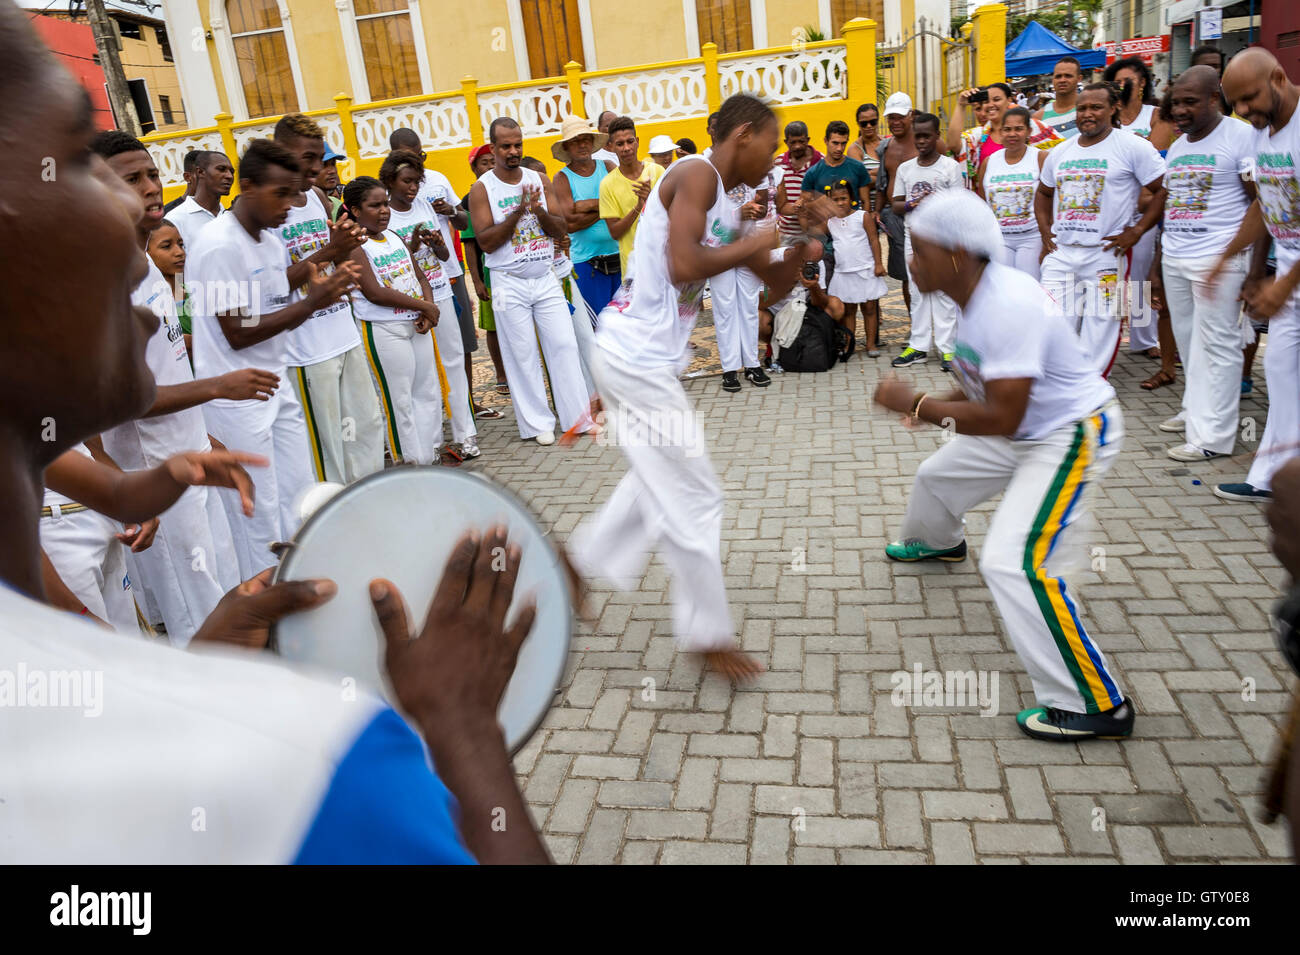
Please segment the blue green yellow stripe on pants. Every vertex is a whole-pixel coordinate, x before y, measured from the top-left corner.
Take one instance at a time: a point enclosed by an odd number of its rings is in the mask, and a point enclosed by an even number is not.
[[[373,335],[373,323],[366,321],[362,321],[358,323],[362,330],[363,346],[371,371],[379,385],[381,407],[383,411],[386,431],[393,460],[398,463],[402,458],[401,444],[396,429],[396,415],[387,380],[382,369]]]
[[[316,416],[304,367],[292,367],[297,386],[298,394],[306,422],[313,469],[317,480],[322,482],[327,480],[323,459],[323,448]]]
[[[1047,573],[1045,565],[1062,533],[1069,524],[1087,486],[1087,476],[1097,454],[1099,438],[1106,426],[1105,415],[1098,413],[1076,425],[1073,439],[1036,513],[1025,543],[1023,558],[1023,569],[1045,623],[1089,713],[1104,712],[1119,705],[1123,699],[1098,649],[1086,632],[1063,580]]]

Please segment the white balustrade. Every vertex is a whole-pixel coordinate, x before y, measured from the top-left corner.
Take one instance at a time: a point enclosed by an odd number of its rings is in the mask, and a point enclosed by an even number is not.
[[[224,147],[219,132],[215,130],[209,133],[157,142],[145,143],[159,171],[161,180],[164,187],[184,185],[183,172],[183,162],[185,154],[194,149],[202,150],[223,151]]]
[[[799,50],[776,56],[766,55],[723,60],[719,62],[721,93],[724,98],[739,92],[753,93],[775,104],[793,104],[844,98],[847,94],[846,50],[843,46],[810,50]]]
[[[641,71],[584,79],[582,83],[585,114],[594,120],[605,110],[632,117],[638,122],[651,122],[686,118],[706,114],[708,110],[704,68],[702,64],[668,69]]]
[[[270,138],[273,134],[278,117],[266,122],[246,127],[232,129],[238,152],[241,156],[251,141],[258,138]],[[238,157],[230,157],[237,161]]]
[[[358,108],[352,112],[361,158],[385,157],[389,151],[388,137],[395,128],[410,128],[418,134],[425,149],[430,150],[464,147],[470,146],[469,120],[463,97],[458,96],[433,101],[381,108]]]
[[[504,116],[514,118],[520,125],[524,137],[553,135],[559,133],[564,117],[572,112],[569,90],[567,84],[523,88],[494,93],[479,94],[478,100],[485,139],[492,120]]]

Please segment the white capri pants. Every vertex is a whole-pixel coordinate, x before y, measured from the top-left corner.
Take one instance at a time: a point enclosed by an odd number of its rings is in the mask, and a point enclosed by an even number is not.
[[[443,405],[432,334],[417,332],[413,320],[398,320],[378,322],[360,321],[363,345],[380,389],[380,402],[386,425],[386,435],[394,463],[432,464],[439,459],[442,439]]]
[[[1006,490],[988,527],[979,566],[996,603],[1010,639],[1032,681],[1038,703],[1078,713],[1109,711],[1124,699],[1099,647],[1089,637],[1063,579],[1048,569],[1048,555],[1063,560],[1059,540],[1088,511],[1088,486],[1101,478],[1119,454],[1123,438],[1123,419],[1117,402],[1112,401],[1083,420],[1063,426],[1040,440],[1015,441],[1000,437],[957,436],[920,465],[902,527],[902,539],[917,539],[936,549],[956,546],[964,536],[964,513]]]
[[[1033,229],[1022,233],[1010,234],[1004,233],[1002,254],[998,258],[999,263],[1014,268],[1032,276],[1037,281],[1040,277],[1040,259],[1042,246],[1041,235]]]
[[[1217,261],[1218,256],[1183,258],[1165,255],[1162,259],[1163,278],[1172,329],[1184,366],[1183,411],[1186,441],[1197,448],[1228,454],[1233,451],[1238,427],[1242,357],[1241,307],[1237,298],[1245,279],[1248,255],[1237,256],[1221,275],[1213,296],[1204,282]]]
[[[711,277],[709,281],[714,325],[721,367],[725,371],[737,371],[758,366],[758,302],[763,283],[752,271],[742,268],[735,268]]]
[[[289,373],[304,414],[315,480],[348,484],[383,468],[383,440],[379,405],[362,346],[359,342],[355,347],[339,355],[311,365],[290,368]]]
[[[572,429],[589,410],[589,396],[586,392],[570,310],[559,281],[551,270],[535,278],[523,278],[493,269],[492,274],[492,304],[498,339],[520,436],[525,439],[556,430],[557,418],[548,405],[541,358],[543,354],[561,430]]]
[[[720,556],[720,532],[724,501],[719,481],[710,461],[697,415],[677,377],[676,366],[643,366],[624,362],[598,347],[594,352],[596,383],[603,402],[604,439],[618,443],[628,461],[628,470],[604,505],[574,531],[569,540],[570,555],[581,575],[607,578],[622,589],[631,590],[644,572],[651,551],[658,551],[669,569],[674,633],[679,648],[697,652],[735,648],[735,642]]]
[[[137,635],[141,632],[130,578],[127,569],[125,549],[115,536],[123,530],[122,525],[93,510],[67,511],[57,507],[55,515],[41,517],[39,530],[41,546],[64,583],[89,611],[121,633]]]
[[[304,415],[293,388],[283,385],[284,369],[280,369],[282,384],[270,401],[247,400],[243,401],[215,400],[202,405],[208,432],[230,449],[266,456],[270,463],[266,468],[247,468],[255,487],[255,508],[252,518],[244,516],[237,491],[223,488],[217,491],[225,508],[236,551],[241,579],[247,580],[278,561],[270,545],[290,540],[300,524],[296,500],[313,482]]]
[[[468,379],[465,373],[465,350],[463,329],[457,319],[454,294],[449,293],[446,298],[435,300],[439,311],[439,322],[434,328],[438,356],[441,360],[449,387],[448,404],[450,410],[452,441],[461,444],[477,435]]]
[[[1040,281],[1076,329],[1085,351],[1094,366],[1103,377],[1109,374],[1119,347],[1122,315],[1120,283],[1123,275],[1124,262],[1121,257],[1098,246],[1060,245],[1043,260]]]
[[[1149,275],[1154,260],[1156,240],[1159,234],[1159,226],[1145,233],[1126,254],[1128,271],[1127,278],[1128,284],[1130,352],[1140,352],[1158,346],[1158,315],[1151,307],[1148,299]]]
[[[1259,489],[1271,490],[1271,478],[1278,468],[1300,453],[1300,298],[1294,295],[1269,321],[1263,362],[1269,398],[1268,416],[1264,432],[1246,482]]]
[[[949,296],[941,292],[921,293],[912,285],[911,330],[908,346],[919,351],[931,352],[931,340],[933,335],[934,348],[943,356],[954,351],[957,319],[957,305]],[[910,253],[906,259],[909,272],[912,259]]]

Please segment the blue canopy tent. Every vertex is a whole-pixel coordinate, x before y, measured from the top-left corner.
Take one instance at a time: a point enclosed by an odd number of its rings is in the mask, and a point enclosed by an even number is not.
[[[1077,50],[1071,47],[1057,35],[1035,21],[1031,21],[1020,35],[1006,47],[1006,76],[1028,76],[1051,73],[1056,63],[1064,56],[1072,56],[1079,61],[1081,69],[1102,68],[1106,63],[1106,52],[1102,49]]]

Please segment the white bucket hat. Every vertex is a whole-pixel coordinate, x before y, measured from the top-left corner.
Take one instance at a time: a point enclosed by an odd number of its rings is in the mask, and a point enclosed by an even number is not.
[[[654,137],[649,144],[647,148],[647,154],[662,154],[676,151],[678,144],[665,134],[661,134]]]
[[[593,151],[603,148],[608,140],[608,134],[600,132],[586,120],[570,115],[563,121],[560,141],[554,144],[551,149],[553,157],[566,164],[571,161],[566,145],[570,141],[580,136],[589,135],[593,137]]]

